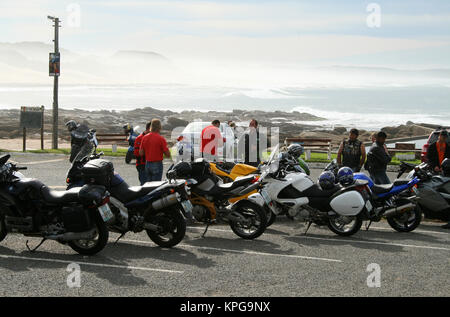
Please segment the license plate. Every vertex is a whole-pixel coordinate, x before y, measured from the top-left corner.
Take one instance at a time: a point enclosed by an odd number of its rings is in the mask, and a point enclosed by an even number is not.
[[[105,204],[99,207],[98,208],[99,212],[104,222],[108,222],[110,220],[114,217],[114,215],[111,210],[108,204]]]
[[[264,189],[260,191],[260,193],[267,205],[268,203],[268,206],[271,202],[272,201],[267,192]]]
[[[365,206],[368,212],[369,211],[370,212],[371,211],[373,207],[370,201],[368,200],[365,205]]]
[[[193,207],[192,203],[188,200],[185,200],[181,202],[181,204],[186,213],[189,214],[192,212]]]

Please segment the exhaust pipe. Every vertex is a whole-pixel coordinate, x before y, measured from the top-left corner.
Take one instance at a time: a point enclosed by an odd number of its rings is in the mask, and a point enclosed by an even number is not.
[[[63,234],[57,235],[52,235],[45,237],[46,239],[62,241],[83,240],[90,240],[96,237],[96,229],[91,229],[93,230],[78,233],[74,232],[67,232]]]
[[[154,210],[159,210],[168,207],[177,203],[178,203],[179,194],[178,193],[174,193],[159,199],[153,202],[151,205]]]
[[[388,209],[384,212],[383,216],[388,217],[399,215],[412,210],[415,209],[416,205],[417,204],[411,203],[407,203],[407,204],[392,208]]]

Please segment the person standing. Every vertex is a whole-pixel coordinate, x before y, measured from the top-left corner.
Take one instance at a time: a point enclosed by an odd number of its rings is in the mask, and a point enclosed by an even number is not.
[[[147,175],[145,169],[146,162],[145,157],[145,155],[142,156],[138,154],[141,146],[143,137],[150,132],[151,122],[146,123],[146,130],[139,135],[135,140],[134,147],[134,154],[136,158],[136,168],[138,173],[138,177],[141,185],[143,185],[146,181],[147,183]]]
[[[171,158],[170,152],[167,146],[167,143],[164,137],[160,135],[161,128],[162,128],[160,119],[153,119],[151,122],[150,132],[143,137],[139,152],[139,156],[145,156],[146,164],[145,169],[147,176],[147,181],[161,181],[163,172],[163,160],[164,156]]]
[[[202,157],[203,157],[210,161],[218,161],[218,148],[223,145],[226,140],[223,138],[219,129],[220,127],[220,121],[216,119],[216,120],[212,121],[211,125],[204,128],[201,133],[201,145],[200,150]]]
[[[365,161],[366,157],[366,153],[364,144],[359,140],[358,141],[359,131],[354,128],[350,130],[349,139],[342,141],[337,154],[337,162],[339,166],[345,166],[351,168],[355,172],[359,172]]]
[[[386,173],[387,168],[387,164],[392,160],[388,152],[387,147],[385,147],[385,143],[387,136],[385,132],[381,131],[377,133],[376,141],[372,145],[367,155],[367,161],[365,167],[369,172],[371,177],[375,184],[390,184],[390,180]]]
[[[448,144],[448,133],[446,130],[442,130],[439,135],[438,140],[430,145],[428,151],[427,156],[429,164],[433,171],[438,173],[443,171],[441,165],[445,158],[450,158],[450,144]]]
[[[249,129],[240,137],[239,142],[239,152],[244,154],[244,162],[245,164],[257,167],[260,163],[262,159],[262,151],[265,146],[261,144],[262,140],[266,140],[266,135],[260,132],[258,126],[258,122],[256,119],[252,119],[249,124]]]

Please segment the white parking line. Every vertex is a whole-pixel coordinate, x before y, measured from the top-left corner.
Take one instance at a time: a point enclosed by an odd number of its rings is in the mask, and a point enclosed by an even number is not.
[[[251,251],[236,250],[230,249],[226,249],[210,247],[196,246],[184,244],[180,244],[175,247],[186,248],[205,249],[218,251],[225,252],[229,252],[245,254],[256,255],[261,256],[284,257],[302,259],[311,260],[315,260],[331,262],[335,262],[342,263],[342,260],[314,257],[296,255],[278,254],[274,253],[270,253]],[[148,241],[136,240],[131,240],[123,239],[120,241],[133,243],[150,244],[154,244]]]
[[[432,231],[422,230],[417,230],[417,229],[412,232],[423,233],[438,234],[445,235],[449,235],[449,233],[445,232]],[[393,231],[395,229],[390,228],[378,227],[370,227],[370,229],[385,230]]]
[[[185,272],[179,271],[163,269],[159,269],[133,266],[121,265],[108,264],[96,263],[73,261],[53,259],[38,258],[6,255],[0,255],[0,258],[26,260],[37,261],[55,263],[61,263],[65,264],[76,263],[80,265],[94,266],[98,267],[115,268],[135,270],[150,271],[168,273],[174,273],[181,274]]]
[[[61,159],[47,160],[38,161],[28,162],[22,163],[13,161],[14,164],[17,164],[23,166],[39,164],[43,164],[48,163],[58,162],[66,160],[65,158]]]
[[[396,246],[415,248],[431,249],[442,250],[450,251],[450,249],[448,248],[440,247],[424,246],[404,244],[400,244],[384,242],[372,241],[347,240],[345,240],[338,238],[323,238],[307,236],[293,236],[297,238],[314,239],[327,241],[350,242],[354,243],[373,244],[378,244]],[[208,231],[214,231],[230,233],[234,234],[231,230],[221,229],[208,229]],[[204,228],[198,227],[186,227],[189,229],[193,229],[204,230]],[[271,235],[276,235],[274,234],[268,233],[264,233],[264,234]],[[286,234],[281,236],[290,236]]]

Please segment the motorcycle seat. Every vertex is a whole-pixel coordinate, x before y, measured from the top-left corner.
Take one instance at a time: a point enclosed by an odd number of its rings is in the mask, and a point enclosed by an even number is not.
[[[41,187],[41,193],[43,198],[47,203],[54,204],[64,204],[74,202],[78,202],[79,200],[79,193],[81,189],[81,187],[76,187],[66,191],[58,191],[52,190],[48,187],[44,185],[44,186]]]
[[[220,184],[217,186],[221,189],[225,190],[229,190],[237,187],[248,183],[249,185],[250,181],[255,177],[250,175],[251,176],[244,176],[238,177],[232,182],[224,184]]]
[[[110,191],[112,196],[116,198],[123,203],[126,203],[134,200],[151,192],[157,188],[168,182],[166,181],[156,181],[152,182],[148,182],[141,186],[130,186],[125,182],[111,188]]]
[[[393,188],[394,184],[391,184],[377,185],[375,183],[371,189],[373,193],[377,194],[381,194],[389,192]]]
[[[316,185],[314,185],[307,189],[304,193],[308,198],[328,198],[341,189],[341,187],[340,186],[336,186],[333,188],[328,190],[324,190],[320,188]]]
[[[395,181],[394,179],[393,185],[395,186],[399,186],[408,184],[410,180],[406,179],[396,179]]]

